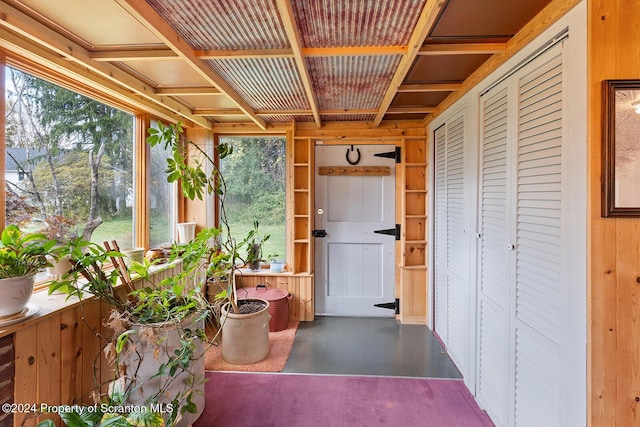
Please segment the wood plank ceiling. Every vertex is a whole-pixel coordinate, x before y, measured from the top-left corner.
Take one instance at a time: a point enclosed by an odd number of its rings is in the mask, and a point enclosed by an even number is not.
[[[550,0],[130,0],[6,0],[0,3],[0,46],[16,53],[34,52],[34,46],[43,51],[38,55],[50,65],[65,69],[68,74],[111,89],[113,95],[134,100],[138,106],[166,118],[175,113],[187,121],[209,128],[216,123],[254,123],[263,128],[271,124],[301,122],[364,121],[376,126],[384,120],[422,120],[452,93],[460,89],[467,78],[493,55],[503,52],[511,38],[548,4]]]

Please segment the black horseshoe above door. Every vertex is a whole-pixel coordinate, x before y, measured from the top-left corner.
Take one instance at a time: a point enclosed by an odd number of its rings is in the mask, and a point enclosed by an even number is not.
[[[350,149],[347,149],[346,156],[346,161],[351,165],[356,165],[360,162],[361,158],[361,153],[358,147],[356,150],[357,156],[357,157],[355,161],[350,160],[350,153],[354,151],[354,147],[352,144]]]

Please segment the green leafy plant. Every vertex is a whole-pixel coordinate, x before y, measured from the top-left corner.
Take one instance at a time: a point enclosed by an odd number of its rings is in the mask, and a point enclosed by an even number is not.
[[[171,156],[167,158],[167,182],[179,182],[184,196],[192,200],[196,198],[202,200],[205,192],[222,195],[221,180],[218,169],[214,167],[208,176],[206,172],[206,164],[216,165],[212,158],[196,144],[186,140],[181,123],[165,125],[159,122],[156,127],[149,127],[146,141],[151,147],[161,143],[165,150],[170,150]],[[217,147],[218,157],[223,158],[232,153],[233,147],[227,144],[219,144]],[[188,152],[191,148],[193,153]]]
[[[156,267],[148,261],[132,264],[129,269],[137,278],[133,283],[122,268],[106,268],[109,263],[118,266],[122,253],[104,248],[96,244],[76,239],[63,246],[62,252],[70,257],[73,268],[60,279],[53,282],[49,288],[50,293],[60,289],[79,299],[96,298],[114,307],[106,324],[113,332],[113,338],[106,342],[104,350],[108,361],[115,366],[115,375],[109,384],[121,384],[124,402],[146,386],[137,375],[144,357],[152,357],[157,370],[148,380],[158,382],[160,386],[147,386],[154,391],[144,395],[144,402],[135,404],[154,405],[169,400],[172,409],[163,416],[167,425],[174,425],[185,413],[194,413],[198,410],[193,399],[204,380],[203,375],[191,371],[192,362],[204,356],[207,339],[203,328],[198,326],[207,318],[210,308],[201,291],[201,283],[216,256],[212,243],[218,235],[220,230],[213,228],[203,230],[188,244],[174,245],[167,264],[161,267],[174,270],[160,281],[154,282],[152,271]],[[177,346],[166,347],[167,336],[164,331],[175,331],[178,337]],[[177,392],[171,391],[174,384],[180,384]],[[111,396],[100,395],[110,403]]]
[[[51,265],[47,259],[47,255],[51,254],[56,242],[47,238],[43,233],[23,233],[17,225],[8,225],[2,232],[0,238],[0,279],[30,275],[37,273],[40,269]]]
[[[222,287],[217,295],[217,306],[228,300],[231,304],[232,312],[239,313],[238,307],[234,272],[244,261],[239,252],[247,240],[242,241],[238,244],[232,236],[228,221],[224,202],[226,186],[224,178],[220,172],[213,158],[198,145],[186,138],[181,123],[165,125],[159,122],[156,127],[152,127],[148,131],[147,143],[153,147],[159,144],[170,152],[167,162],[167,182],[179,182],[183,196],[191,200],[197,198],[202,200],[205,194],[214,195],[220,208],[220,216],[221,228],[218,233],[225,236],[224,240],[217,240],[214,254],[209,260],[205,281],[216,281]],[[233,152],[233,146],[222,143],[214,147],[219,158],[224,158]]]
[[[263,257],[263,245],[271,238],[270,234],[261,234],[259,230],[259,221],[254,221],[252,229],[248,232],[246,237],[239,245],[239,247],[246,247],[246,256],[243,261],[248,265],[259,268],[259,263],[277,256],[277,254],[270,254]]]
[[[141,426],[148,427],[163,427],[166,425],[161,413],[157,409],[161,407],[149,405],[140,407],[135,411],[127,412],[123,410],[126,408],[126,395],[120,382],[115,384],[109,392],[108,397],[93,405],[69,405],[62,410],[58,409],[57,413],[67,427],[137,427]],[[37,427],[56,427],[56,423],[49,419],[39,422]],[[173,409],[170,406],[166,409]]]

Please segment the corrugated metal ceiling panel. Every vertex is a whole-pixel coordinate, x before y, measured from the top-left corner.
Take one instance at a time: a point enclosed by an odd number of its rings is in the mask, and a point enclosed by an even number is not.
[[[304,47],[382,46],[404,45],[408,43],[411,34],[426,0],[379,0],[373,1],[351,0],[301,0],[293,2],[293,8],[303,42]]]
[[[295,62],[292,58],[254,58],[250,59],[235,59],[213,60],[207,61],[215,71],[231,84],[238,93],[256,110],[309,110],[310,108],[303,86],[298,74]]]
[[[353,121],[360,121],[369,122],[375,120],[375,115],[363,114],[352,114],[350,115],[322,115],[321,118],[323,121],[330,122]]]
[[[214,1],[198,0],[148,0],[149,4],[195,49],[205,50],[210,49],[267,49],[286,48],[290,46],[279,15],[275,0],[218,0]]]
[[[313,85],[318,95],[318,103],[320,110],[343,109],[373,109],[378,107],[398,65],[401,56],[339,56],[337,57],[317,57],[308,59],[310,73],[312,77]]]
[[[290,123],[294,121],[297,122],[313,122],[314,120],[313,116],[309,115],[261,115],[262,118],[269,123]]]

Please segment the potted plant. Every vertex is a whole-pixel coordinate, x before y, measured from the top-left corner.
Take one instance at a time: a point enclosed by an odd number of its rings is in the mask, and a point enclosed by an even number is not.
[[[114,376],[109,385],[110,393],[99,395],[101,400],[117,406],[117,402],[112,402],[114,386],[120,391],[115,395],[126,404],[150,408],[149,412],[162,412],[166,425],[187,425],[195,421],[204,408],[204,355],[207,340],[203,326],[209,310],[201,291],[201,282],[213,251],[208,242],[220,232],[216,229],[205,229],[190,243],[174,247],[166,268],[176,268],[177,272],[155,283],[150,272],[154,266],[148,262],[131,264],[130,270],[139,276],[134,285],[121,258],[123,253],[75,238],[64,249],[70,255],[73,268],[61,278],[50,285],[50,293],[64,287],[70,295],[76,295],[82,302],[86,297],[95,298],[112,305],[111,315],[106,324],[113,332],[113,338],[107,341],[104,349],[108,361],[114,365]],[[116,268],[108,270],[102,267],[110,261]]]
[[[43,233],[23,233],[17,225],[9,225],[1,232],[0,241],[0,317],[12,316],[23,313],[33,291],[35,275],[40,270],[50,264],[47,257],[53,249],[56,242],[49,239]]]
[[[226,186],[224,179],[212,157],[196,144],[186,138],[181,123],[166,125],[158,122],[157,127],[149,128],[147,142],[152,146],[159,144],[170,153],[167,159],[167,182],[178,182],[184,197],[193,200],[197,198],[202,200],[205,194],[214,195],[220,208],[221,236],[225,237],[217,242],[217,255],[213,257],[207,272],[206,282],[219,287],[219,292],[207,290],[208,295],[214,294],[216,303],[220,308],[220,322],[222,329],[222,356],[230,363],[244,364],[256,362],[267,356],[269,350],[268,333],[268,301],[262,299],[238,300],[236,285],[236,273],[246,261],[239,253],[252,239],[265,238],[257,233],[257,226],[249,233],[249,237],[238,243],[233,237],[227,219],[224,201]],[[223,158],[232,153],[233,149],[231,145],[222,143],[215,147],[219,158]],[[241,359],[233,358],[232,352],[250,355]],[[233,333],[227,331],[231,323],[237,324]],[[258,322],[251,321],[256,315],[261,316]],[[266,315],[267,321],[263,320]]]
[[[254,220],[253,227],[248,233],[247,236],[243,242],[246,246],[246,255],[245,262],[249,271],[260,271],[261,263],[265,261],[263,258],[263,244],[268,241],[270,237],[270,234],[260,234],[259,229],[259,222]],[[266,259],[270,259],[278,255],[275,254],[266,256]]]
[[[75,229],[76,221],[66,218],[61,215],[52,215],[45,220],[46,227],[44,231],[45,235],[50,239],[55,241],[56,245],[52,252],[48,257],[48,259],[51,265],[46,268],[47,278],[54,280],[62,277],[65,273],[71,269],[70,256],[64,252],[64,248],[67,243],[78,237]]]

